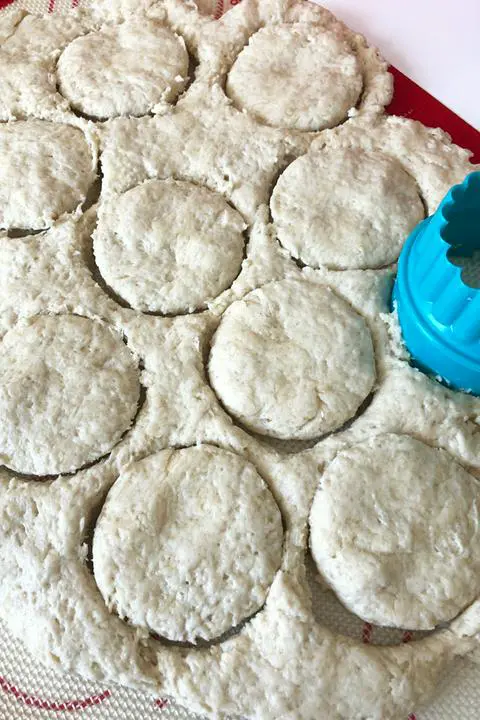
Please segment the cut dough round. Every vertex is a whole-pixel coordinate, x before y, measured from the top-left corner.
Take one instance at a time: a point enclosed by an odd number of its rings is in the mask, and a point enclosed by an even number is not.
[[[160,24],[144,19],[128,21],[118,26],[105,26],[101,30],[75,39],[63,52],[58,61],[57,70],[60,91],[73,108],[98,119],[105,119],[122,115],[140,116],[149,112],[161,101],[172,102],[183,89],[188,73],[189,59],[184,40]]]
[[[206,445],[177,450],[168,449],[138,462],[122,473],[110,492],[95,529],[93,545],[94,575],[107,605],[136,626],[145,628],[171,640],[193,642],[215,638],[248,617],[262,606],[274,576],[281,563],[283,536],[281,516],[272,494],[251,464],[231,452]]]
[[[291,164],[279,178],[271,198],[271,209],[278,238],[292,256],[313,267],[326,266],[337,269],[374,268],[394,262],[410,232],[424,217],[424,208],[415,181],[402,167],[398,161],[379,152],[367,152],[357,148],[327,149],[302,156]]]
[[[90,187],[96,179],[95,162],[85,137],[80,130],[71,126],[36,120],[0,123],[0,227],[38,230],[49,226],[63,213],[72,211],[83,202]]]
[[[375,363],[371,334],[364,320],[343,300],[327,287],[304,281],[288,279],[267,285],[246,295],[244,299],[234,302],[225,312],[213,339],[209,363],[209,375],[213,387],[226,409],[252,431],[281,439],[311,439],[339,427],[352,417],[372,389],[375,379]]]
[[[480,498],[478,482],[444,451],[435,449],[407,436],[385,434],[368,440],[340,452],[326,470],[312,507],[310,519],[312,553],[320,571],[348,609],[371,623],[414,629],[431,629],[441,622],[449,621],[480,594]]]
[[[313,25],[299,23],[272,26],[263,28],[254,35],[235,61],[227,80],[227,93],[237,106],[250,112],[255,118],[269,125],[313,131],[335,126],[346,118],[349,110],[354,107],[362,91],[362,77],[359,63],[353,50],[342,36]]]
[[[137,411],[140,390],[138,370],[134,357],[115,331],[102,323],[77,316],[39,316],[10,330],[0,345],[0,462],[15,471],[26,474],[47,475],[72,472],[109,452],[129,427]]]
[[[186,182],[153,180],[148,181],[105,203],[101,209],[98,227],[94,235],[94,253],[99,270],[109,286],[133,308],[144,311],[167,313],[181,313],[203,308],[222,291],[228,287],[239,273],[243,259],[245,223],[239,213],[229,206],[222,196],[205,188]]]

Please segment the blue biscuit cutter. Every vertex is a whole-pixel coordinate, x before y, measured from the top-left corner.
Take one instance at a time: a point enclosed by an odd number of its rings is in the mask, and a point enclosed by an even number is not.
[[[398,272],[393,293],[404,341],[415,363],[421,370],[434,375],[453,388],[480,396],[480,288],[469,287],[462,277],[464,269],[451,262],[455,257],[470,258],[480,249],[480,172],[473,172],[467,176],[462,184],[452,187],[434,214],[420,223],[409,236],[402,250],[398,264]]]

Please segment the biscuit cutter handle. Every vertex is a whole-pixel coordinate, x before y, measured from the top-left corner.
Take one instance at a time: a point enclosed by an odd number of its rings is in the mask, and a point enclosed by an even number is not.
[[[471,172],[462,183],[451,188],[434,214],[423,221],[412,231],[401,252],[398,264],[398,271],[393,292],[393,300],[396,307],[404,341],[416,365],[423,371],[433,375],[454,389],[480,395],[480,288],[470,287],[463,279],[463,268],[452,262],[455,257],[469,259],[480,249],[480,172]]]

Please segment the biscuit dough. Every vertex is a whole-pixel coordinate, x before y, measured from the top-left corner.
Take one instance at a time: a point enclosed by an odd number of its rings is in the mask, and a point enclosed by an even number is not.
[[[59,50],[85,31],[84,23],[78,13],[66,14],[55,13],[49,16],[33,15],[21,10],[14,27],[9,35],[2,44],[1,49],[13,57],[21,53],[33,60],[46,60],[55,56]]]
[[[311,439],[338,428],[354,415],[373,387],[375,380],[375,365],[372,341],[369,329],[363,318],[328,288],[291,279],[270,284],[250,293],[227,309],[213,338],[208,367],[210,380],[215,391],[229,412],[251,430],[282,439]]]
[[[240,109],[245,109],[260,121],[274,126],[314,131],[334,126],[346,118],[350,109],[354,107],[362,90],[362,77],[359,63],[352,48],[341,36],[306,23],[278,25],[263,28],[250,38],[248,46],[240,53],[229,74],[226,87],[228,95]]]
[[[397,160],[416,183],[420,195],[424,203],[427,216],[433,214],[451,185],[462,182],[465,175],[479,169],[469,161],[472,152],[459,146],[452,144],[450,136],[439,128],[430,128],[417,121],[413,121],[399,116],[381,115],[368,117],[363,115],[344,128],[341,127],[327,130],[312,141],[311,148],[312,152],[325,148],[331,148],[338,151],[348,149],[357,152],[379,152]]]
[[[30,15],[19,9],[18,14],[13,13],[13,23],[7,36],[2,43],[0,38],[0,120],[15,120],[30,117],[48,118],[58,113],[67,112],[69,108],[68,103],[57,93],[55,70],[56,60],[62,48],[75,38],[87,31],[77,14],[64,15],[56,13],[46,17]]]
[[[0,345],[0,457],[2,464],[16,472],[41,476],[72,472],[109,452],[129,427],[136,413],[139,396],[138,373],[133,355],[116,333],[101,323],[77,316],[48,316],[44,315],[20,323],[5,335]]]
[[[37,120],[0,123],[0,228],[41,229],[49,226],[64,213],[71,212],[81,205],[96,177],[96,159],[84,133],[76,127]]]
[[[200,16],[195,4],[177,0],[96,0],[93,8],[69,12],[64,25],[55,16],[41,20],[51,33],[14,10],[15,22],[0,17],[0,118],[41,117],[82,129],[90,146],[94,168],[96,143],[101,147],[102,188],[98,206],[56,217],[46,232],[24,237],[0,235],[0,333],[8,336],[37,321],[33,316],[78,314],[115,335],[112,347],[99,338],[111,363],[119,357],[116,346],[123,334],[134,357],[135,384],[140,370],[145,399],[130,429],[93,465],[42,483],[17,475],[5,466],[0,469],[0,617],[40,662],[105,683],[117,682],[173,698],[193,712],[214,717],[225,715],[262,720],[361,720],[399,720],[427,703],[455,658],[478,648],[479,617],[477,600],[451,624],[418,641],[385,647],[369,646],[322,625],[305,572],[309,511],[323,472],[340,452],[384,433],[408,434],[434,447],[443,448],[471,473],[480,473],[480,399],[446,389],[409,366],[394,314],[388,313],[393,270],[343,270],[300,268],[276,239],[267,206],[277,177],[298,156],[328,148],[379,153],[398,162],[414,181],[430,214],[449,188],[471,170],[468,151],[454,146],[445,134],[403,118],[385,117],[380,113],[391,97],[392,79],[377,51],[319,6],[300,0],[243,0],[219,22]],[[208,647],[187,647],[159,639],[110,612],[91,571],[90,554],[96,520],[110,490],[132,464],[168,449],[202,444],[211,444],[252,464],[271,490],[284,520],[282,561],[259,611]],[[273,282],[313,286],[331,299],[324,316],[330,318],[338,299],[345,313],[373,342],[376,372],[370,400],[345,427],[322,438],[294,444],[265,440],[234,423],[207,381],[208,348],[226,310],[254,292],[267,292]],[[92,235],[97,213],[134,187],[153,179],[191,182],[221,194],[248,222],[246,254],[239,277],[201,312],[164,318],[119,305],[101,286],[92,261]],[[241,112],[224,92],[227,76],[244,47],[260,28],[291,24],[307,23],[347,43],[358,62],[363,81],[361,94],[343,125],[316,133],[259,123],[251,112]],[[197,64],[193,81],[174,106],[163,101],[152,110],[154,117],[120,117],[93,123],[71,112],[65,99],[55,91],[55,64],[65,45],[80,35],[131,20],[159,23],[182,36]],[[33,161],[4,154],[8,187]],[[49,195],[40,197],[29,180],[30,194],[17,213],[22,218],[36,202],[42,219]],[[105,401],[112,436],[118,428],[117,403],[130,392],[120,391]],[[372,359],[354,370],[361,383],[373,376]],[[352,360],[337,349],[340,371],[352,369]],[[284,300],[297,313],[297,291]],[[93,422],[104,427],[97,405]],[[289,378],[296,361],[284,367]],[[90,397],[91,377],[82,399]],[[304,336],[310,331],[302,316]],[[446,521],[447,534],[456,530]],[[333,384],[330,397],[339,397]]]
[[[132,307],[142,311],[169,313],[184,313],[203,308],[231,284],[240,271],[244,250],[243,231],[246,227],[242,217],[218,194],[188,182],[151,180],[146,182],[103,204],[94,238],[94,249],[96,262],[103,277],[109,286]]]
[[[123,472],[110,492],[95,529],[93,551],[95,578],[107,605],[134,625],[145,628],[171,640],[195,642],[218,637],[256,611],[263,605],[272,580],[281,563],[283,533],[280,512],[270,492],[253,466],[237,455],[208,445],[177,450],[169,449],[143,459]]]
[[[103,119],[121,115],[140,116],[152,111],[160,102],[173,102],[183,88],[188,74],[188,55],[183,39],[162,25],[145,19],[139,20],[131,19],[118,26],[106,26],[99,30],[75,39],[63,52],[57,64],[57,73],[60,91],[74,109],[94,118]]]
[[[322,574],[347,608],[369,622],[388,626],[427,630],[454,617],[477,597],[480,591],[480,484],[444,451],[431,447],[408,436],[385,433],[341,451],[325,471],[310,514],[310,543],[314,559]]]
[[[273,180],[287,160],[288,151],[282,131],[257,125],[250,117],[237,112],[227,104],[224,96],[216,93],[210,98],[211,87],[206,86],[192,108],[181,101],[173,114],[137,119],[120,119],[109,125],[105,135],[102,159],[104,197],[115,196],[148,179],[157,178],[177,178],[203,185],[223,195],[249,222],[253,221],[260,206],[268,201]],[[205,107],[206,96],[209,103]]]
[[[294,257],[313,267],[324,265],[338,269],[377,267],[394,262],[411,230],[424,218],[424,209],[415,181],[402,167],[399,161],[379,152],[366,152],[357,148],[335,149],[328,148],[317,152],[310,152],[293,162],[280,177],[273,192],[270,204],[278,238]]]

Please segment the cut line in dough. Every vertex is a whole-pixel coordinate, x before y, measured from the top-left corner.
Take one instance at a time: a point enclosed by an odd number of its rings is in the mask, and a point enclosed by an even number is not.
[[[480,484],[444,451],[429,446],[408,436],[385,433],[341,451],[325,470],[310,513],[310,542],[313,556],[321,573],[347,608],[368,622],[386,626],[428,630],[451,619],[475,599],[480,591]]]
[[[195,642],[215,639],[254,613],[263,605],[273,578],[281,563],[283,530],[280,512],[269,490],[253,466],[238,455],[212,446],[204,445],[182,449],[168,449],[137,462],[123,472],[110,491],[94,531],[93,550],[94,575],[107,605],[135,625],[173,641]]]
[[[375,381],[375,360],[370,330],[362,317],[328,287],[300,280],[288,279],[272,283],[250,293],[227,309],[213,338],[208,366],[210,382],[225,408],[247,428],[262,434],[285,440],[305,440],[317,437],[339,427],[352,417],[371,391]]]
[[[265,26],[251,37],[248,45],[242,50],[229,73],[226,86],[227,94],[239,108],[250,112],[256,119],[269,125],[308,131],[316,131],[335,126],[344,120],[359,99],[362,89],[362,75],[358,60],[352,47],[337,33],[306,23]]]
[[[43,315],[21,322],[7,332],[0,345],[0,463],[21,474],[42,476],[70,473],[98,459],[110,451],[129,428],[136,413],[140,394],[139,374],[135,358],[117,333],[103,323],[72,315]]]
[[[100,208],[98,225],[94,235],[94,251],[96,263],[104,280],[131,307],[142,311],[169,314],[186,313],[205,308],[207,304],[229,286],[240,272],[245,244],[243,233],[246,226],[240,214],[229,205],[222,196],[206,188],[187,182],[168,180],[151,180],[105,202]]]
[[[244,0],[219,22],[199,17],[196,4],[177,0],[95,0],[95,7],[68,11],[65,22],[56,15],[38,20],[27,14],[17,28],[0,13],[1,51],[0,118],[44,117],[82,129],[93,156],[97,142],[102,148],[102,188],[99,207],[151,178],[179,178],[213,189],[233,204],[251,225],[246,259],[232,287],[208,306],[213,310],[181,317],[156,317],[117,305],[92,278],[91,243],[96,208],[83,214],[86,204],[68,182],[60,193],[50,165],[36,175],[47,178],[46,189],[28,180],[28,202],[11,205],[22,219],[33,208],[47,232],[30,239],[0,238],[5,261],[0,333],[7,333],[22,317],[70,311],[109,322],[119,343],[123,332],[142,363],[142,377],[149,394],[133,429],[93,465],[40,483],[0,467],[0,616],[38,661],[104,683],[116,682],[172,698],[199,715],[298,720],[325,718],[404,718],[434,695],[436,686],[455,658],[478,646],[478,601],[450,627],[417,642],[388,647],[370,647],[316,621],[305,573],[308,515],[322,471],[340,449],[380,432],[405,432],[448,450],[464,465],[480,466],[479,400],[451,392],[411,369],[388,335],[380,314],[387,312],[392,271],[299,269],[277,241],[266,209],[276,177],[294,157],[328,147],[357,148],[395,158],[416,182],[429,214],[446,192],[470,170],[467,151],[453,145],[445,134],[403,118],[380,115],[391,97],[392,77],[378,51],[319,6],[302,0]],[[149,637],[147,627],[128,623],[109,610],[88,566],[92,525],[100,503],[131,463],[168,447],[192,446],[202,441],[235,451],[265,477],[285,520],[281,564],[258,611],[205,646],[186,647]],[[323,346],[309,330],[319,314],[332,331],[333,368],[349,377],[332,373],[325,397],[338,397],[337,385],[354,388],[346,403],[332,406],[331,425],[349,419],[328,437],[297,440],[294,454],[275,450],[290,444],[284,439],[264,441],[223,410],[205,375],[205,354],[225,307],[259,287],[266,293],[271,282],[287,277],[333,288],[317,315],[296,285],[286,291],[286,312],[298,316],[299,334],[312,335],[315,351]],[[344,41],[358,62],[364,88],[340,126],[317,133],[268,124],[243,111],[224,94],[227,74],[258,27],[277,25],[307,23]],[[199,64],[191,85],[174,106],[163,100],[148,111],[153,117],[118,117],[96,125],[75,112],[55,89],[55,64],[64,47],[80,34],[148,17],[147,23],[166,24],[184,37]],[[374,337],[379,386],[367,391],[374,378],[373,351],[358,364],[335,347],[338,318],[336,293],[360,338]],[[271,327],[273,352],[259,353],[261,374],[255,374],[252,395],[264,388],[270,360],[276,373],[276,329]],[[310,372],[311,348],[298,360],[285,354],[285,379]],[[39,165],[34,154],[6,170],[7,187]],[[288,424],[304,402],[293,383],[291,409],[282,414]],[[117,406],[105,401],[112,438],[118,427]],[[238,352],[239,384],[250,390]],[[373,404],[351,412],[366,391]],[[118,359],[116,350],[101,342],[111,361]],[[68,154],[57,148],[57,172]],[[138,498],[149,509],[150,489]],[[52,210],[52,196],[66,205]],[[105,423],[96,406],[94,422]],[[210,597],[222,601],[221,586]],[[121,387],[114,400],[129,395]],[[133,371],[138,384],[138,368],[134,358]],[[85,398],[94,385],[89,377]],[[13,11],[18,23],[25,13]],[[16,409],[7,408],[10,423]]]
[[[334,149],[328,148],[317,152],[310,152],[293,162],[280,177],[273,191],[270,205],[278,238],[283,246],[295,257],[307,265],[315,267],[325,266],[335,269],[366,269],[388,265],[397,259],[403,244],[412,230],[424,217],[424,207],[415,181],[402,167],[399,161],[380,152],[367,152],[359,148]]]
[[[85,199],[89,189],[96,179],[96,160],[83,132],[76,127],[39,120],[29,120],[16,122],[0,123],[0,228],[14,228],[38,230],[51,226],[62,214],[74,211]]]
[[[146,18],[141,20],[131,19],[118,26],[105,26],[100,30],[77,38],[67,46],[58,60],[57,73],[60,91],[74,109],[89,117],[103,119],[124,115],[139,116],[149,113],[159,104],[173,102],[182,90],[188,75],[189,58],[183,39],[167,28]]]

